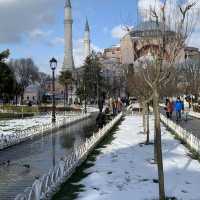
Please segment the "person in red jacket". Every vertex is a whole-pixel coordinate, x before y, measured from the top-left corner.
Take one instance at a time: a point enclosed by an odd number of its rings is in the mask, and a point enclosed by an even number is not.
[[[167,118],[172,118],[173,108],[173,103],[170,99],[166,99],[166,107],[165,107]]]

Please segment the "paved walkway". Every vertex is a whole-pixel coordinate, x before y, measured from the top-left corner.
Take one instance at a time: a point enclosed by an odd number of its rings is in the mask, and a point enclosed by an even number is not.
[[[98,149],[100,152],[95,158],[87,161],[85,168],[79,171],[78,174],[84,174],[81,180],[74,179],[71,183],[71,189],[68,185],[63,186],[57,199],[84,200],[133,200],[158,199],[157,167],[151,163],[153,156],[153,145],[147,145],[140,144],[145,141],[146,137],[142,132],[142,117],[138,115],[134,116],[127,116],[118,128],[113,134],[114,138],[111,143],[105,144]],[[171,135],[163,125],[162,127],[163,154],[164,160],[165,182],[167,196],[172,197],[176,197],[182,200],[199,200],[200,198],[199,188],[200,172],[200,163],[187,156],[188,150],[176,140]],[[152,116],[151,118],[150,124],[151,140],[153,140],[154,125]],[[74,194],[69,194],[71,190]]]
[[[187,116],[187,122],[185,116],[182,116],[182,120],[180,122],[176,122],[176,119],[175,112],[173,112],[172,120],[178,124],[182,127],[190,132],[198,138],[200,139],[200,118],[197,118],[190,115]],[[161,113],[166,116],[166,112],[165,112],[164,108],[161,108]]]

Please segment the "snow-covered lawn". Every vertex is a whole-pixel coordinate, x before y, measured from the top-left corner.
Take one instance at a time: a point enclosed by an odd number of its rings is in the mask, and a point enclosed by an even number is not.
[[[24,130],[26,130],[33,127],[51,123],[52,117],[51,115],[43,115],[41,116],[37,116],[29,118],[20,119],[6,120],[0,120],[0,135],[11,135],[17,132]],[[62,115],[58,115],[56,116],[57,120],[60,120],[64,118],[64,116]],[[67,116],[70,116],[70,113],[68,113]],[[79,114],[78,112],[77,115]]]
[[[140,116],[127,116],[119,127],[114,136],[115,138],[112,143],[101,149],[101,153],[97,157],[96,161],[94,161],[94,165],[85,171],[90,174],[80,182],[84,187],[84,191],[78,194],[78,200],[147,200],[158,199],[158,184],[156,183],[157,177],[157,166],[150,163],[153,157],[153,146],[140,145],[145,141],[145,136],[142,132],[142,122]],[[200,191],[199,187],[200,183],[200,162],[193,160],[187,155],[189,151],[167,131],[165,127],[162,126],[163,153],[164,161],[166,196],[175,197],[179,200],[200,200]],[[153,139],[153,118],[151,118],[151,139]]]

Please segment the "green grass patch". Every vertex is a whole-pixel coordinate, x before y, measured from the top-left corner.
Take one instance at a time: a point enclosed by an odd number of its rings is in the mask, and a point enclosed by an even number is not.
[[[39,111],[37,106],[31,106],[33,107],[27,106],[19,106],[7,104],[3,104],[5,105],[2,105],[1,104],[0,109],[6,112],[21,113],[38,113]]]
[[[23,115],[20,113],[0,113],[0,120],[15,119],[20,119],[34,116],[34,113],[24,113]]]

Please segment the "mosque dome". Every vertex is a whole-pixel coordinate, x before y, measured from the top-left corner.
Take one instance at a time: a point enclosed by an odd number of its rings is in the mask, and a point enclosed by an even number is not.
[[[137,26],[134,28],[133,29],[130,33],[131,36],[134,37],[152,37],[159,36],[161,34],[161,30],[163,30],[164,26],[163,24],[159,22],[158,24],[154,21],[150,20],[152,21],[146,21],[141,23]],[[165,31],[167,35],[169,35],[173,34],[172,30],[171,32],[169,28],[170,27],[165,27]]]

